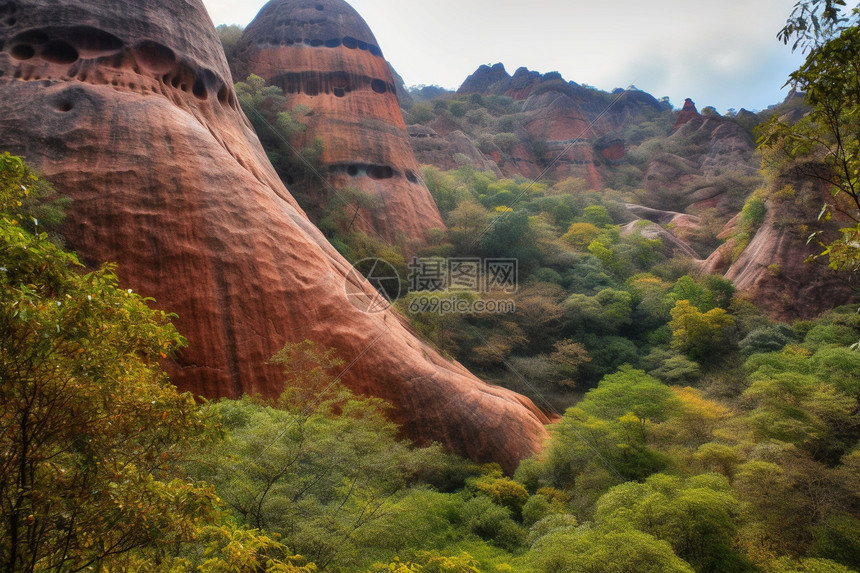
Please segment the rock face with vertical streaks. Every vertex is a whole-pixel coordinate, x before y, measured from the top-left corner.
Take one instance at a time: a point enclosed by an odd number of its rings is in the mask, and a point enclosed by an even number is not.
[[[358,13],[343,0],[270,0],[247,28],[239,45],[236,67],[241,79],[253,73],[284,90],[289,107],[304,105],[312,110],[307,129],[299,138],[299,145],[309,145],[317,136],[323,140],[323,173],[328,185],[318,185],[309,194],[314,202],[323,205],[332,199],[332,195],[348,187],[356,188],[375,197],[375,206],[365,211],[355,223],[362,231],[379,233],[386,241],[423,241],[428,230],[445,227],[430,193],[422,181],[398,103],[394,77],[370,29]]]
[[[308,339],[336,349],[349,367],[342,380],[354,390],[388,399],[405,434],[422,443],[437,441],[476,460],[497,461],[509,471],[541,445],[546,418],[530,401],[510,391],[487,385],[416,338],[394,311],[369,312],[361,305],[376,294],[312,225],[277,176],[237,102],[222,49],[201,0],[63,0],[0,0],[0,148],[23,156],[46,175],[60,193],[73,199],[64,233],[69,247],[89,266],[115,260],[122,284],[156,300],[156,306],[178,314],[176,325],[189,341],[189,348],[166,366],[178,387],[210,398],[255,393],[276,397],[282,390],[282,373],[268,359],[286,343]]]

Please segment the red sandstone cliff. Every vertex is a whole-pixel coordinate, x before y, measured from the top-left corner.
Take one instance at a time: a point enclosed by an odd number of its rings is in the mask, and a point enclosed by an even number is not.
[[[393,417],[410,437],[420,442],[435,440],[474,459],[498,461],[509,471],[541,445],[546,418],[526,399],[510,391],[485,384],[414,337],[395,312],[364,313],[350,302],[346,292],[375,294],[305,217],[276,175],[237,102],[217,36],[200,0],[116,2],[89,0],[14,0],[15,18],[0,25],[0,147],[24,156],[50,179],[60,193],[72,198],[65,234],[69,245],[89,266],[116,260],[121,283],[157,300],[157,306],[180,315],[175,324],[191,343],[179,359],[166,365],[176,385],[209,398],[259,392],[272,397],[282,391],[281,373],[266,361],[287,342],[308,339],[335,348],[349,366],[342,380],[354,390],[379,396],[394,403]]]
[[[351,186],[376,197],[377,207],[363,212],[356,223],[363,231],[379,233],[389,243],[401,239],[423,241],[426,230],[445,227],[430,193],[420,178],[420,169],[415,159],[397,99],[395,79],[371,31],[358,13],[343,0],[270,0],[246,29],[238,48],[237,70],[241,78],[254,74],[283,89],[290,107],[305,105],[313,111],[299,145],[306,145],[319,136],[324,142],[323,166],[327,184],[337,192]],[[331,199],[332,190],[321,183],[311,194],[316,201],[323,205]]]

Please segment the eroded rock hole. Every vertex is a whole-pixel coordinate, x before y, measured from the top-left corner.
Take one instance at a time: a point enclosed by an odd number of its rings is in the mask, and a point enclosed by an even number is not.
[[[12,57],[19,60],[26,60],[30,59],[35,56],[35,51],[33,47],[27,44],[19,44],[12,47],[11,52]]]
[[[331,81],[333,88],[338,89],[344,90],[348,87],[349,83],[349,75],[345,72],[335,72],[331,77]]]
[[[227,105],[229,102],[229,90],[226,84],[219,89],[217,97],[219,102],[223,105]]]
[[[56,109],[61,112],[70,112],[73,108],[73,103],[69,100],[63,99],[58,101],[56,105]]]
[[[393,169],[388,166],[371,165],[366,168],[366,173],[371,179],[378,180],[392,178],[394,174]]]
[[[387,92],[387,87],[386,83],[382,80],[378,79],[373,79],[371,82],[371,87],[373,91],[379,94],[383,94]]]
[[[367,51],[369,46],[366,42],[362,41],[358,41],[358,47],[360,50]]]
[[[333,93],[335,96],[340,98],[345,97],[345,90],[342,88],[333,88]]]
[[[369,45],[369,50],[372,55],[380,57],[382,56],[382,52],[380,48],[378,46],[374,45]]]
[[[407,180],[411,183],[418,183],[418,179],[414,172],[410,170],[406,170],[406,176]]]
[[[339,38],[333,38],[335,39],[330,39],[325,41],[325,46],[329,48],[335,48],[339,47],[342,43],[341,39]]]
[[[15,39],[20,43],[40,45],[47,43],[50,39],[48,35],[42,30],[31,30],[18,35]]]
[[[357,176],[359,171],[357,166],[355,165],[350,165],[347,167],[347,171],[348,175],[353,176]]]
[[[63,41],[56,40],[48,43],[41,54],[42,58],[50,62],[60,64],[71,64],[79,59],[79,53],[73,46]]]
[[[103,54],[106,52],[112,52],[120,50],[124,46],[124,42],[119,38],[103,30],[89,26],[75,26],[66,30],[64,37],[81,52],[87,52],[97,54]]]
[[[319,47],[323,45],[324,41],[320,39],[312,39],[309,44],[313,47]]]
[[[148,41],[144,41],[135,46],[134,51],[138,62],[145,67],[153,71],[162,73],[169,72],[173,67],[177,60],[175,53],[169,48],[156,42]]]
[[[192,87],[192,91],[193,95],[199,99],[206,100],[208,97],[208,93],[205,85],[202,79],[197,79]]]
[[[343,45],[349,49],[356,49],[358,46],[358,40],[350,36],[343,37]]]

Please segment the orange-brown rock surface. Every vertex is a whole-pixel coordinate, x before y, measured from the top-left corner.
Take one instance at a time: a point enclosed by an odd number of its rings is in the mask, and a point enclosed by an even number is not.
[[[673,129],[677,129],[684,125],[694,121],[700,121],[704,119],[698,111],[694,102],[690,98],[686,98],[683,106],[677,117],[673,127]]]
[[[134,2],[87,0],[8,0],[3,4],[12,15],[0,22],[0,147],[24,156],[50,179],[60,193],[73,199],[64,233],[68,243],[89,266],[116,260],[122,284],[157,300],[156,306],[178,314],[177,327],[189,339],[189,348],[166,366],[177,386],[211,398],[258,392],[272,397],[282,391],[282,373],[267,360],[287,342],[308,339],[337,350],[347,366],[342,380],[353,389],[385,398],[394,404],[393,417],[419,443],[434,440],[478,460],[495,460],[508,470],[540,446],[547,419],[528,400],[512,392],[485,384],[417,339],[392,310],[368,314],[350,302],[375,294],[308,220],[278,178],[236,100],[219,40],[200,0],[141,0]]]
[[[255,74],[284,90],[289,107],[304,105],[312,110],[307,129],[299,139],[298,146],[308,145],[317,137],[322,139],[324,148],[322,160],[326,182],[308,193],[321,205],[330,201],[333,194],[348,187],[358,188],[376,198],[377,206],[364,211],[356,223],[362,230],[377,233],[390,242],[403,239],[423,241],[426,231],[444,226],[437,208],[421,178],[397,99],[395,79],[370,29],[358,13],[343,0],[270,0],[245,31],[239,45],[236,66],[240,78]]]
[[[802,200],[799,194],[795,201],[785,197],[768,200],[766,216],[748,245],[725,272],[725,277],[733,281],[739,291],[748,295],[755,304],[767,312],[772,318],[786,321],[813,318],[826,310],[855,300],[855,294],[844,279],[824,265],[805,262],[808,256],[816,254],[816,246],[807,244],[806,236],[809,228],[823,228],[821,224],[810,211],[798,204],[804,201],[812,201],[810,196]],[[718,265],[726,259],[725,252],[718,251],[704,263],[706,267]],[[823,227],[831,233],[840,225],[828,222]],[[826,193],[820,193],[819,200],[824,202]]]

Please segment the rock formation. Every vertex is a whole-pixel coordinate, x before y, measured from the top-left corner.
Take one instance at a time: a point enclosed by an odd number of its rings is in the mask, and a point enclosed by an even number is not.
[[[731,265],[725,271],[725,277],[733,281],[739,291],[747,294],[755,304],[767,312],[772,318],[787,321],[813,318],[824,311],[856,299],[856,293],[851,289],[846,280],[823,264],[807,263],[805,259],[821,250],[815,245],[807,245],[807,239],[810,229],[822,229],[828,237],[836,236],[840,227],[848,222],[844,220],[820,222],[815,215],[816,208],[810,209],[810,204],[816,206],[832,199],[825,189],[796,180],[793,186],[776,193],[766,203],[767,213],[747,246],[733,260],[730,249],[736,249],[738,238],[732,237],[727,240],[725,249],[718,249],[704,264],[705,268]],[[732,229],[730,224],[725,231],[730,234]]]
[[[376,294],[311,224],[277,176],[237,102],[219,40],[200,0],[140,0],[132,3],[79,0],[5,0],[6,16],[0,23],[0,148],[23,156],[45,174],[60,193],[73,199],[64,233],[69,245],[89,267],[115,260],[122,284],[157,300],[156,306],[178,314],[175,324],[190,342],[179,358],[165,364],[176,386],[210,398],[255,393],[273,397],[283,390],[282,372],[268,359],[286,343],[308,339],[337,350],[346,365],[342,380],[354,390],[383,397],[394,404],[392,416],[409,436],[422,444],[434,440],[474,459],[498,462],[509,471],[541,445],[546,419],[530,401],[510,391],[487,385],[418,340],[392,309],[370,314],[360,304]],[[361,143],[371,149],[382,149],[382,136]]]
[[[242,78],[254,73],[284,90],[289,107],[304,105],[312,110],[307,130],[299,137],[298,146],[308,145],[316,136],[322,139],[325,184],[307,193],[319,204],[326,204],[335,193],[349,187],[358,188],[376,198],[376,207],[364,211],[355,224],[365,232],[376,232],[389,242],[405,239],[423,241],[426,230],[445,227],[433,200],[420,177],[420,169],[414,157],[397,98],[395,79],[371,31],[358,13],[343,0],[270,0],[246,29],[238,48],[237,70]]]
[[[506,96],[520,102],[524,120],[523,127],[519,135],[522,141],[542,142],[540,147],[521,145],[516,147],[508,154],[499,154],[498,166],[506,176],[520,175],[529,178],[557,178],[576,177],[586,179],[591,187],[598,189],[604,185],[604,166],[616,165],[626,159],[626,147],[620,134],[625,127],[653,112],[663,110],[665,106],[650,95],[635,89],[621,90],[608,94],[563,79],[558,72],[542,74],[521,67],[511,77],[502,64],[480,66],[459,88],[457,93]],[[443,126],[436,123],[429,125],[443,137],[449,133]]]
[[[442,138],[434,129],[421,125],[413,125],[408,127],[412,147],[415,152],[416,158],[421,164],[434,165],[445,171],[455,169],[461,166],[455,159],[464,156],[470,162],[467,164],[483,171],[491,171],[501,178],[502,174],[497,164],[483,155],[477,148],[470,138],[461,131],[453,131]]]
[[[676,119],[673,129],[677,130],[678,128],[691,122],[703,120],[703,116],[699,113],[694,102],[690,98],[686,98],[683,106]]]

